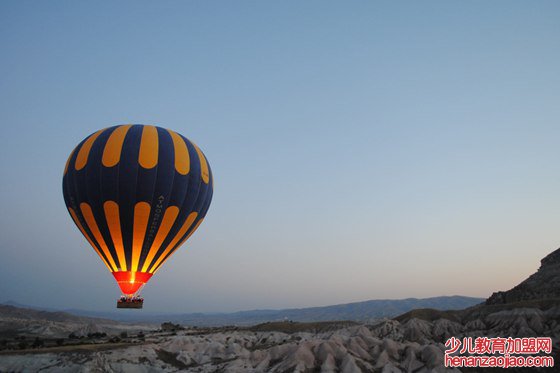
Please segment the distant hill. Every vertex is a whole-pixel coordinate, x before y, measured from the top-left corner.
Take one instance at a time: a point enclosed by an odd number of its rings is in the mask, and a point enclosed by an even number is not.
[[[405,323],[413,319],[419,319],[431,322],[438,319],[444,319],[459,323],[475,322],[479,323],[491,314],[501,312],[505,315],[511,313],[516,314],[531,309],[538,313],[551,314],[556,318],[556,322],[560,321],[559,315],[560,309],[560,249],[557,249],[541,260],[541,267],[536,272],[510,290],[494,292],[485,302],[461,309],[443,311],[434,307],[419,307],[393,318],[401,323]]]
[[[0,319],[3,320],[14,319],[18,320],[39,321],[62,322],[100,322],[116,324],[115,320],[110,320],[74,315],[66,312],[56,311],[47,311],[28,308],[22,308],[22,306],[4,305],[0,305]]]
[[[100,312],[72,309],[52,314],[46,311],[31,307],[17,304],[18,312],[29,312],[29,315],[49,317],[57,317],[70,318],[74,315],[115,320],[123,322],[161,323],[167,321],[188,325],[199,326],[250,325],[266,322],[288,320],[306,322],[344,320],[366,322],[382,318],[391,318],[417,308],[430,308],[440,310],[456,310],[466,308],[483,302],[484,298],[478,298],[459,296],[443,296],[423,299],[411,298],[396,300],[375,300],[319,307],[275,310],[253,310],[230,313],[196,313],[174,314],[157,314],[141,312]],[[15,308],[1,307],[0,311],[5,312],[10,309],[15,312]],[[10,302],[13,306],[15,302]]]
[[[344,320],[366,322],[382,318],[391,318],[416,308],[431,308],[439,310],[456,310],[466,308],[483,302],[484,298],[478,298],[459,296],[442,296],[422,299],[411,298],[396,300],[375,300],[319,307],[275,310],[253,310],[230,313],[197,313],[175,314],[156,314],[121,312],[109,313],[92,312],[77,310],[65,310],[71,313],[87,316],[108,318],[121,321],[159,323],[166,321],[188,325],[198,326],[249,325],[272,321],[290,320],[304,322]]]
[[[71,332],[77,336],[81,336],[96,332],[115,333],[122,331],[134,330],[134,331],[147,329],[152,327],[152,325],[123,323],[113,320],[74,315],[66,312],[56,312],[25,308],[18,307],[10,305],[0,305],[0,339],[5,338],[14,338],[17,336],[37,336],[49,338],[55,338],[68,336]]]
[[[484,299],[458,296],[443,296],[423,299],[410,298],[398,300],[374,300],[329,306],[294,309],[274,310],[257,310],[215,315],[197,314],[189,314],[173,316],[176,322],[193,325],[218,325],[233,324],[242,325],[255,324],[268,321],[289,320],[302,322],[346,320],[365,322],[383,318],[390,318],[416,308],[432,308],[442,310],[453,310],[466,308],[484,301]]]

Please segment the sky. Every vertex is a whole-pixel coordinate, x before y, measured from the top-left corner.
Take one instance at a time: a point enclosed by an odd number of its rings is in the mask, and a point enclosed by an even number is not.
[[[203,225],[143,289],[146,312],[225,312],[254,309],[319,306],[367,300],[456,295],[487,297],[494,291],[509,289],[537,270],[541,259],[560,245],[560,182],[558,141],[560,134],[560,4],[556,1],[159,1],[4,1],[0,2],[0,178],[0,300],[60,309],[113,310],[120,291],[110,274],[72,222],[63,202],[61,183],[65,161],[72,150],[84,137],[106,126],[129,123],[153,124],[177,131],[197,143],[208,157],[215,180],[214,198]]]

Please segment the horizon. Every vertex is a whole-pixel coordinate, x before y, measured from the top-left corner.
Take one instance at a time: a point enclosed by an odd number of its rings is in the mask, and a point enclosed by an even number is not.
[[[325,312],[343,312],[340,308],[354,305],[369,304],[369,312],[379,313],[385,303],[390,303],[394,309],[390,312],[393,316],[376,316],[375,320],[387,317],[396,317],[413,310],[428,308],[436,310],[458,310],[478,304],[484,303],[485,298],[468,297],[457,295],[421,298],[383,299],[373,299],[356,302],[306,307],[267,309],[254,309],[236,310],[228,312],[206,312],[156,311],[145,310],[141,312],[133,311],[129,314],[123,314],[122,310],[114,309],[105,311],[101,311],[73,308],[54,308],[21,304],[10,300],[6,301],[0,301],[0,306],[14,307],[23,310],[40,311],[54,313],[65,313],[75,316],[108,319],[123,322],[154,322],[154,318],[177,317],[203,317],[192,325],[215,325],[216,321],[208,321],[215,317],[229,317],[245,315],[245,319],[242,323],[254,324],[259,322],[253,318],[263,317],[262,322],[277,320],[270,315],[291,312],[297,323],[314,320],[318,315],[309,317],[308,315],[302,317],[298,312],[312,312],[319,309],[323,318]],[[364,317],[360,313],[350,312],[351,317],[327,317],[323,321],[348,319]],[[221,321],[217,323],[222,325],[237,324],[233,321]],[[402,303],[413,301],[414,305],[406,305]],[[395,311],[398,307],[403,308],[401,312]],[[456,302],[449,303],[450,297]],[[462,306],[457,305],[457,297]],[[421,307],[417,302],[425,302]],[[435,304],[429,303],[434,300],[438,302]],[[446,306],[441,305],[441,301],[445,302]],[[283,319],[288,316],[284,315]]]
[[[207,315],[230,314],[259,311],[278,311],[297,310],[315,308],[321,308],[341,306],[345,305],[379,301],[395,301],[418,300],[426,300],[444,298],[454,298],[456,297],[474,299],[480,299],[484,300],[485,298],[463,296],[459,295],[445,295],[436,297],[416,298],[412,297],[393,299],[371,299],[360,301],[345,303],[321,305],[305,307],[275,308],[267,308],[247,309],[235,310],[227,312],[213,311],[215,312],[206,312],[202,311],[198,312],[185,312],[175,311],[171,313],[167,312],[160,312],[147,310],[143,310],[142,314],[153,316],[158,315],[202,314]],[[38,305],[23,304],[10,300],[0,300],[0,305],[11,306],[21,308],[27,308],[37,310],[42,310],[52,312],[66,312],[70,313],[75,312],[84,312],[94,314],[120,314],[123,312],[115,308],[107,311],[100,311],[77,308],[58,308],[46,307]],[[132,311],[134,317],[141,316],[138,312]]]
[[[23,304],[37,304],[47,308],[79,309],[86,305],[96,312],[114,311],[120,288],[71,220],[65,208],[61,186],[64,167],[71,150],[88,135],[102,128],[128,123],[152,124],[177,131],[197,144],[208,159],[216,183],[213,199],[203,224],[143,289],[145,312],[229,313],[241,310],[305,308],[386,299],[428,298],[454,294],[484,299],[497,291],[510,289],[538,270],[541,259],[560,246],[557,224],[560,219],[558,159],[560,76],[556,61],[560,60],[560,3],[544,1],[537,6],[521,2],[449,3],[444,1],[352,3],[306,2],[216,4],[172,2],[157,5],[149,2],[96,3],[7,1],[0,3],[0,45],[4,53],[0,66],[5,73],[0,91],[0,109],[5,123],[0,141],[0,206],[0,298]]]

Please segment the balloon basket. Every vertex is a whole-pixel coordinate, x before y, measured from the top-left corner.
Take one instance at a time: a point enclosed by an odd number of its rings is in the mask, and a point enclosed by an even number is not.
[[[123,308],[138,309],[142,309],[143,307],[143,300],[117,300],[117,308]]]

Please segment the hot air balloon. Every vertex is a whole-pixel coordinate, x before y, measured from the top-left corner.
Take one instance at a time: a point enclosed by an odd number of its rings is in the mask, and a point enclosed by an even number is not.
[[[156,126],[135,124],[116,126],[99,130],[86,138],[74,149],[67,160],[63,178],[63,193],[66,206],[73,221],[113,276],[123,293],[117,304],[117,308],[142,308],[143,300],[139,295],[141,289],[173,254],[196,230],[202,222],[210,205],[213,193],[213,177],[208,161],[198,146],[176,132]]]

